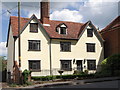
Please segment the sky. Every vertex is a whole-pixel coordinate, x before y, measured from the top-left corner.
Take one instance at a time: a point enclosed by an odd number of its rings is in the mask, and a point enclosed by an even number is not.
[[[84,23],[90,20],[95,26],[101,30],[113,20],[118,16],[118,1],[120,1],[120,0],[114,0],[114,3],[113,0],[78,0],[69,0],[69,3],[68,0],[56,0],[56,3],[55,0],[49,0],[51,1],[50,6],[50,19],[53,20],[69,21],[76,22]],[[0,56],[6,56],[7,54],[7,50],[6,45],[8,29],[9,24],[9,20],[10,16],[17,16],[17,2],[15,2],[15,0],[7,2],[7,0],[4,0],[4,2],[0,2],[0,7],[2,7],[0,11],[0,19],[2,23],[1,23],[0,27],[2,27],[2,29],[0,31],[1,35],[0,33]],[[21,1],[21,17],[31,17],[32,14],[34,14],[38,17],[36,18],[40,18],[40,3],[38,2],[34,2],[34,0],[28,0],[32,2],[27,2],[27,0]]]

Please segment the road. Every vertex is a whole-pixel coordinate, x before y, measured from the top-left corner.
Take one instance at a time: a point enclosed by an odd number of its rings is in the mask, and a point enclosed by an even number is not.
[[[79,85],[70,85],[58,86],[44,87],[42,88],[120,88],[119,85],[120,87],[120,80],[116,80],[114,81],[108,81],[100,82],[88,83],[81,85],[77,84]]]
[[[119,87],[119,90],[120,90],[120,80],[115,80],[113,81],[108,81],[100,82],[88,83],[81,85],[80,84],[74,85],[68,85],[54,86],[44,87],[30,88],[27,89],[23,88],[19,89],[21,88],[15,88],[17,89],[13,88],[7,88],[9,89],[5,88],[7,89],[1,89],[4,90],[37,90],[35,89],[40,90],[44,90],[52,88],[50,89],[55,90],[59,90],[57,89],[61,90],[61,88],[65,89],[64,88],[68,89],[67,88],[76,90],[74,89],[76,88],[78,90],[80,87],[81,89],[80,90],[84,89],[82,90],[84,90],[92,88],[90,89],[94,90],[98,90],[96,89],[100,90],[98,89],[103,90],[106,88],[106,90],[108,89],[109,90],[118,90]]]

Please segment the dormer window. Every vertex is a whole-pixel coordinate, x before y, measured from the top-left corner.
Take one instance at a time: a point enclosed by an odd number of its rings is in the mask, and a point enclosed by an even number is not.
[[[30,32],[32,32],[37,33],[38,31],[38,23],[30,23]]]
[[[66,34],[66,27],[60,27],[60,34]]]
[[[63,23],[61,24],[59,24],[56,29],[56,32],[60,33],[58,34],[66,35],[67,33],[67,26]]]

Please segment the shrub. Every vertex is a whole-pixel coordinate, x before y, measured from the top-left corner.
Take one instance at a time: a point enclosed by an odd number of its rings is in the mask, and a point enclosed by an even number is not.
[[[17,85],[18,84],[13,84],[15,83],[8,85],[11,87],[16,87]]]
[[[51,80],[56,79],[56,76],[34,76],[30,78],[37,81],[47,81]]]
[[[28,85],[32,85],[34,83],[30,82],[27,81],[26,84]]]
[[[104,76],[108,76],[112,75],[113,77],[113,75],[118,76],[119,76],[120,64],[120,54],[117,54],[113,55],[107,58],[101,62],[101,75]]]
[[[29,75],[30,77],[31,72],[32,71],[30,71],[26,69],[25,69],[22,74],[23,76],[23,83],[26,84],[28,80]]]
[[[48,81],[54,79],[65,79],[63,80],[72,79],[79,78],[80,79],[93,78],[94,76],[94,74],[90,74],[82,73],[83,74],[78,74],[68,75],[64,75],[60,76],[62,75],[49,76],[33,76],[32,79],[36,81]]]

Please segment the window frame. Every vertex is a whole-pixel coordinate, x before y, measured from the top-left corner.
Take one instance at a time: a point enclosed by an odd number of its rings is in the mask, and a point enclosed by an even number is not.
[[[65,42],[61,41],[60,44],[60,52],[71,52],[71,42]],[[68,44],[67,47],[68,49],[69,47],[68,51],[65,46],[67,46],[63,44]]]
[[[38,23],[30,23],[30,32],[34,33],[38,33]],[[36,30],[31,30],[33,29],[32,25],[37,25],[36,29],[37,28]]]
[[[66,29],[67,29],[66,27],[60,27],[60,34],[65,35],[67,34],[67,30]],[[61,32],[65,32],[65,33],[61,33]],[[62,31],[63,30],[63,31]],[[65,30],[65,31],[64,31]]]
[[[90,70],[96,70],[96,65],[96,59],[87,59],[87,69]],[[90,66],[92,65],[88,65],[92,62],[93,65],[94,63],[95,66],[93,67]]]
[[[41,60],[28,60],[28,67],[30,71],[32,71],[32,72],[38,72],[41,71]],[[36,66],[37,67],[37,69],[33,69],[33,65],[32,66],[30,66],[31,63],[35,63],[36,62],[38,66]],[[32,68],[31,68],[32,67]]]
[[[62,59],[61,61],[60,59],[60,69],[66,71],[72,71],[72,60],[66,60]],[[68,64],[67,68],[65,68],[65,64],[63,66],[63,62],[64,64],[66,61],[69,65]]]
[[[96,44],[94,43],[86,43],[86,48],[87,52],[96,52]]]
[[[28,51],[41,51],[41,40],[28,40]],[[32,47],[36,45],[32,43],[31,45],[32,49],[30,49],[30,42],[33,42],[31,41],[35,42],[40,46],[38,48],[40,49],[33,49],[36,47]],[[36,41],[37,41],[38,42],[36,42]]]
[[[93,37],[93,29],[87,29],[87,37]]]

